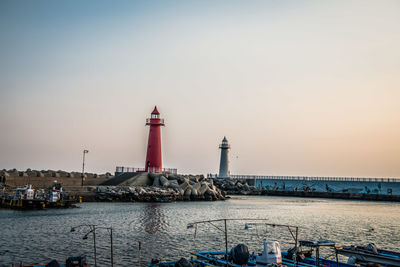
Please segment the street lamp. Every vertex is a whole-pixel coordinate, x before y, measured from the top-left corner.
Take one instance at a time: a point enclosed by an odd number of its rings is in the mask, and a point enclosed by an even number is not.
[[[111,255],[111,266],[113,267],[113,231],[112,227],[97,227],[96,225],[84,224],[83,225],[79,225],[71,228],[70,232],[75,232],[76,229],[82,227],[87,227],[91,230],[85,234],[82,239],[84,240],[88,239],[88,236],[91,232],[93,235],[94,255],[94,266],[97,267],[96,242],[96,229],[105,229],[110,233]]]
[[[81,186],[83,186],[84,182],[84,175],[85,159],[85,153],[86,155],[89,151],[85,149],[84,151],[83,149],[83,158],[82,171],[81,178],[82,178],[81,182]]]

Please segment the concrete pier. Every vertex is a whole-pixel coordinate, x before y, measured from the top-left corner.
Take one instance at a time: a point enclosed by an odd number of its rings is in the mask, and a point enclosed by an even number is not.
[[[279,191],[291,191],[314,192],[348,193],[359,194],[399,195],[400,195],[400,178],[376,178],[354,177],[321,177],[299,176],[272,176],[250,175],[231,175],[229,179],[238,180],[246,180],[249,185],[255,186],[258,190]],[[217,178],[217,176],[209,175],[208,178]]]

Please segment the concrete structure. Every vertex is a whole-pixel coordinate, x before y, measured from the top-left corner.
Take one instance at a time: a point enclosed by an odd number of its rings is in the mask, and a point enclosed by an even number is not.
[[[165,125],[164,120],[160,118],[160,114],[156,106],[151,114],[151,118],[146,119],[146,125],[150,125],[148,142],[147,149],[147,153],[145,165],[145,172],[153,172],[157,173],[162,172],[162,165],[161,142],[161,131],[160,127]]]
[[[228,155],[230,147],[226,138],[227,137],[224,137],[219,147],[221,149],[220,166],[218,178],[228,178],[230,177],[229,164],[229,160]]]
[[[276,191],[305,192],[320,192],[341,193],[364,194],[395,195],[400,197],[400,178],[376,178],[354,177],[321,177],[299,176],[276,176],[254,175],[230,175],[230,179],[245,180],[249,185],[253,185],[259,189]],[[219,178],[215,175],[209,174],[207,178]]]

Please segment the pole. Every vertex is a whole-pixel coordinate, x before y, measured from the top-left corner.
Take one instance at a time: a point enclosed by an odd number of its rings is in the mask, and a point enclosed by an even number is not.
[[[224,219],[225,229],[225,249],[226,255],[225,253],[226,266],[228,266],[228,244],[227,229],[227,221],[228,220]]]
[[[138,267],[142,266],[141,265],[141,241],[138,241],[139,248],[138,249]]]
[[[82,178],[81,182],[81,186],[83,186],[84,182],[84,175],[85,159],[85,155],[87,150],[84,150],[83,153],[83,160],[82,169],[81,180]]]
[[[339,267],[339,263],[338,254],[336,247],[335,246],[335,251],[336,257],[337,267]]]
[[[111,247],[111,265],[112,267],[114,266],[113,257],[113,231],[111,226],[110,231]]]
[[[97,267],[96,252],[96,236],[95,229],[96,229],[94,225],[92,226],[93,228],[93,232],[94,248],[94,259],[95,267]]]
[[[298,242],[298,227],[296,227],[295,242],[295,255],[294,262],[296,267],[298,266],[297,258]]]

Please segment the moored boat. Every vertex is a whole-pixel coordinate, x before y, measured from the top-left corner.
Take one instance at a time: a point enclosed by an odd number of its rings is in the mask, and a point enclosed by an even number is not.
[[[313,266],[324,267],[344,267],[367,266],[377,266],[381,267],[386,266],[400,266],[400,253],[391,251],[378,249],[371,244],[365,247],[357,246],[338,247],[334,241],[327,240],[313,241],[301,241],[297,240],[299,227],[287,225],[273,224],[264,222],[260,223],[261,219],[253,219],[258,221],[245,224],[244,230],[252,230],[253,226],[262,225],[276,227],[283,227],[288,229],[294,241],[295,246],[286,252],[281,252],[281,247],[279,242],[275,241],[264,241],[261,253],[255,254],[254,252],[250,254],[246,245],[240,244],[228,251],[228,243],[227,222],[235,220],[252,220],[250,219],[224,219],[218,220],[204,221],[188,224],[187,228],[194,228],[196,238],[197,229],[200,224],[208,223],[217,229],[223,232],[225,236],[225,251],[217,251],[199,252],[195,254],[198,260],[202,261],[214,266],[232,266],[236,267],[241,266],[287,266],[291,267],[300,266],[309,267]],[[321,256],[321,250],[325,252],[325,249],[331,249],[333,259],[328,257]],[[348,262],[340,262],[344,259],[340,255],[349,257]],[[226,227],[214,225],[216,223],[222,223]]]
[[[63,191],[61,185],[57,184],[50,188],[47,195],[44,190],[35,190],[32,185],[28,184],[23,187],[16,188],[14,194],[1,196],[0,201],[0,208],[6,208],[20,210],[30,210],[35,209],[37,210],[49,208],[64,208],[75,207],[74,203],[78,200],[70,199]]]
[[[89,266],[86,261],[86,256],[79,256],[77,257],[70,257],[63,263],[59,263],[55,260],[53,260],[46,264],[22,265],[24,264],[17,265],[16,267],[89,267]]]
[[[355,246],[355,245],[336,248],[337,252],[341,255],[349,257],[348,262],[353,264],[366,265],[367,263],[371,263],[378,264],[382,266],[400,266],[400,253],[392,251],[387,250],[379,249],[372,243],[371,243],[366,246]]]

